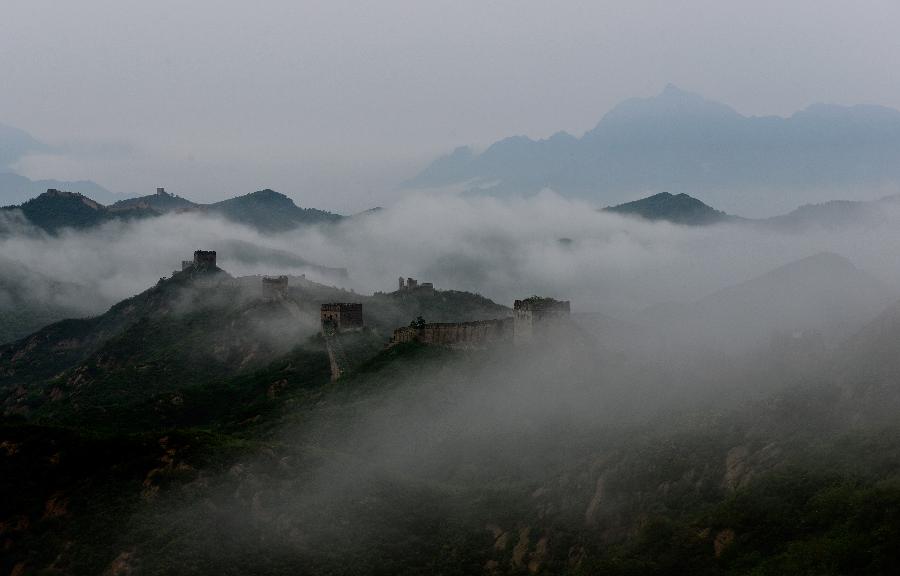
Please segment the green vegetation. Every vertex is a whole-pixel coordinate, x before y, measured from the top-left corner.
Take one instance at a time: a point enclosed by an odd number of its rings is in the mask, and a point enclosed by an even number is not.
[[[373,297],[358,300],[363,302],[367,324],[381,331],[388,333],[397,327],[409,325],[411,319],[423,318],[430,322],[460,322],[500,318],[510,315],[510,309],[477,294],[450,290],[416,290],[411,292],[376,293]]]
[[[292,229],[302,225],[326,223],[334,223],[342,219],[340,215],[316,209],[297,207],[289,197],[272,190],[266,189],[210,205],[208,209],[212,213],[220,214],[230,220],[251,226],[263,231],[278,232]]]
[[[0,572],[80,574],[117,570],[143,574],[642,574],[888,574],[900,567],[900,433],[895,422],[873,417],[891,410],[890,373],[859,383],[847,377],[838,385],[823,377],[794,382],[758,401],[643,419],[614,418],[618,405],[584,408],[573,403],[608,384],[605,373],[619,368],[592,347],[572,346],[561,359],[559,350],[503,348],[461,351],[410,343],[384,348],[389,330],[418,317],[432,321],[459,321],[507,315],[509,310],[474,294],[422,291],[360,297],[312,284],[291,288],[296,307],[259,300],[219,271],[177,275],[95,318],[59,322],[18,343],[0,347],[0,382],[6,415],[0,422],[0,537],[5,543]],[[340,336],[353,365],[341,379],[332,383],[323,338],[313,330],[319,301],[363,301],[368,329]],[[647,396],[647,390],[632,390],[621,405]],[[625,372],[629,386],[640,386],[639,372]],[[888,390],[873,402],[872,390]]]
[[[18,206],[5,207],[4,210],[19,209],[32,224],[50,233],[54,233],[64,228],[86,228],[96,226],[115,219],[143,218],[158,215],[155,211],[142,207],[137,207],[127,210],[113,211],[79,193],[65,192],[51,190]]]

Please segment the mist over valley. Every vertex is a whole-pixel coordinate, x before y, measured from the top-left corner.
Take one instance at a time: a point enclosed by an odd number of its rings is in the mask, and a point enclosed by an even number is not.
[[[895,78],[897,6],[883,1],[860,7],[810,1],[736,8],[714,3],[458,2],[441,6],[397,0],[372,5],[275,1],[257,6],[215,3],[70,6],[40,1],[10,5],[0,22],[0,61],[9,84],[0,99],[0,575],[308,574],[313,575],[886,575],[900,572],[900,90]]]

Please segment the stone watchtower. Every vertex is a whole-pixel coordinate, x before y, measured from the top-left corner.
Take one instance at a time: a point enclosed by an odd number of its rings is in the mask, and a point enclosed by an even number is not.
[[[363,327],[362,303],[330,303],[321,305],[320,317],[323,329],[330,327],[339,332],[348,330],[359,329]]]
[[[532,341],[542,330],[550,327],[568,318],[570,314],[570,301],[558,301],[554,299],[533,296],[522,300],[515,300],[514,305],[514,340],[516,344]]]
[[[216,268],[216,251],[210,251],[198,250],[194,252],[193,263],[194,267],[197,269],[205,268],[212,269]]]
[[[279,300],[287,297],[288,289],[288,276],[271,277],[265,276],[262,279],[262,290],[263,298],[267,300]]]

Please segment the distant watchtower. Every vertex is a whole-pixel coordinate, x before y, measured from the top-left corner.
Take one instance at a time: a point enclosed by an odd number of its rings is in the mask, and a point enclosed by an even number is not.
[[[420,283],[417,279],[411,277],[405,278],[401,276],[398,280],[398,293],[404,294],[405,293],[414,293],[418,292],[423,293],[434,293],[434,284],[431,282],[424,282]]]
[[[533,340],[536,331],[565,319],[570,315],[570,302],[534,296],[521,300],[514,300],[514,340],[517,344]]]
[[[194,252],[193,264],[196,269],[205,268],[216,268],[216,251],[210,251],[198,250]]]
[[[156,189],[156,194],[159,196],[163,196],[167,195],[164,188],[159,187],[157,188]]]
[[[262,288],[263,298],[267,300],[278,300],[286,298],[288,290],[288,276],[271,277],[265,276],[262,279]]]

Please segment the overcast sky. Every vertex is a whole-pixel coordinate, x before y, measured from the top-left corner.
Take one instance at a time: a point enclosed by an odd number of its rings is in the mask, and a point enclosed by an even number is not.
[[[119,193],[144,193],[160,185],[196,200],[213,200],[268,187],[290,194],[299,204],[349,212],[392,201],[396,183],[410,176],[436,155],[462,144],[484,145],[516,133],[542,138],[562,129],[578,135],[591,128],[608,109],[626,97],[655,95],[669,82],[752,115],[788,114],[813,102],[874,103],[900,108],[900,33],[900,3],[889,1],[837,2],[794,0],[790,2],[668,1],[589,2],[381,0],[377,2],[270,0],[250,3],[233,1],[5,0],[0,6],[0,123],[16,126],[49,143],[66,147],[67,154],[26,158],[16,169],[33,178],[92,179]]]

